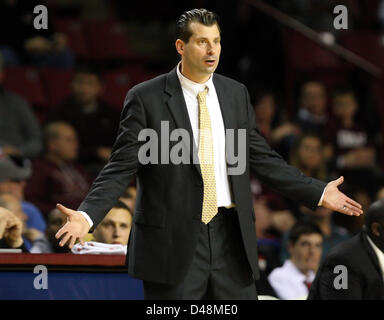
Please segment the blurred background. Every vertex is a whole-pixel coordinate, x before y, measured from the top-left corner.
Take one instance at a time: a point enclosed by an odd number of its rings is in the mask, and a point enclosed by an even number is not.
[[[217,72],[244,83],[249,90],[259,129],[268,142],[290,163],[298,167],[307,175],[326,181],[345,176],[341,190],[364,206],[365,210],[374,200],[384,198],[383,152],[384,82],[382,71],[384,64],[384,0],[293,0],[183,1],[63,0],[36,1],[0,0],[0,145],[2,158],[10,158],[13,162],[0,168],[0,193],[12,193],[26,208],[22,216],[31,232],[25,232],[25,239],[30,241],[29,249],[39,237],[33,230],[46,234],[47,223],[52,226],[52,211],[58,201],[75,209],[84,197],[92,181],[108,159],[117,130],[119,117],[127,91],[136,84],[171,70],[178,62],[174,33],[176,20],[183,11],[203,7],[218,14],[221,22],[222,38],[221,60]],[[363,217],[348,217],[320,208],[314,212],[293,203],[270,190],[254,178],[252,187],[257,224],[256,230],[260,243],[260,265],[267,274],[287,258],[286,242],[290,228],[300,219],[315,221],[320,227],[325,237],[323,252],[361,230]],[[33,29],[34,7],[43,3],[48,9],[48,30]],[[348,30],[335,30],[333,8],[343,4],[348,10]],[[134,182],[123,197],[129,209],[133,212],[136,192]],[[51,237],[64,221],[56,221],[47,238],[56,241]],[[29,173],[15,174],[18,169],[29,169]],[[53,252],[60,249],[53,244]]]

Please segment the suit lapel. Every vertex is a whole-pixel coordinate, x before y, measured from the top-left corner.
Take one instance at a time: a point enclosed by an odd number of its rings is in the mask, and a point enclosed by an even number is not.
[[[364,248],[365,247],[368,254],[380,276],[381,278],[382,272],[378,259],[378,258],[374,250],[369,242],[367,238],[367,235],[363,232],[361,232],[361,240],[363,244]],[[384,295],[384,292],[383,293]]]
[[[227,129],[236,129],[236,118],[235,109],[231,103],[231,99],[230,93],[226,89],[224,85],[223,80],[218,77],[214,75],[213,77],[213,81],[216,91],[218,98],[221,111],[224,123],[224,128]]]
[[[165,91],[168,95],[167,104],[170,112],[176,124],[177,128],[181,128],[187,130],[189,137],[189,146],[185,145],[187,147],[191,146],[193,151],[197,155],[197,147],[193,138],[193,133],[191,125],[187,108],[183,94],[179,79],[178,80],[176,68],[169,72],[166,78],[166,84]],[[199,174],[201,175],[201,169],[199,164],[195,160],[195,166]],[[190,152],[190,160],[193,164],[193,153]]]

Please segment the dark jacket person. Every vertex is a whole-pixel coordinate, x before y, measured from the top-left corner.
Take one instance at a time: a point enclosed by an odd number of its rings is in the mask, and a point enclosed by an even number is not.
[[[311,289],[308,299],[313,300],[384,300],[384,200],[379,200],[372,204],[366,213],[365,224],[362,231],[352,238],[334,247],[327,256],[321,265]]]

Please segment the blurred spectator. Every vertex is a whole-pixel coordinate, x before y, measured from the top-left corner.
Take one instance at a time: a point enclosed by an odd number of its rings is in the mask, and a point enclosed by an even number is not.
[[[265,138],[276,151],[278,151],[285,159],[292,143],[292,138],[299,134],[299,129],[294,124],[287,122],[283,122],[281,115],[281,111],[277,109],[276,97],[271,91],[255,90],[252,97],[255,109],[257,127]]]
[[[0,194],[0,207],[4,207],[12,212],[19,218],[22,223],[22,234],[23,240],[25,247],[29,250],[37,238],[41,237],[42,233],[38,230],[33,228],[28,228],[26,223],[28,218],[22,209],[20,201],[17,198],[10,194]]]
[[[32,175],[27,184],[26,189],[26,199],[32,202],[46,215],[59,203],[72,207],[78,207],[88,191],[90,184],[90,180],[86,172],[81,165],[76,162],[78,151],[78,145],[76,132],[71,125],[63,122],[53,122],[46,126],[44,131],[45,149],[44,156],[33,161],[33,170]]]
[[[363,230],[352,238],[334,247],[321,265],[310,292],[308,299],[315,300],[384,300],[384,202],[382,199],[372,204],[365,214],[365,224]],[[345,269],[335,273],[335,268],[342,265]],[[342,274],[339,272],[344,272],[345,277],[337,279],[335,278]],[[341,288],[335,287],[335,283],[342,286]]]
[[[323,147],[322,142],[320,138],[317,134],[311,133],[305,133],[296,141],[293,147],[290,155],[290,159],[289,163],[294,166],[301,170],[305,175],[324,181],[328,180],[328,175],[326,166],[323,155]],[[288,208],[292,211],[297,218],[301,218],[302,214],[301,210],[299,205],[287,199]]]
[[[29,252],[34,253],[64,253],[71,252],[67,246],[62,246],[64,247],[59,246],[59,241],[55,237],[55,235],[60,228],[65,224],[67,220],[65,215],[61,213],[58,209],[55,208],[48,213],[47,218],[47,227],[44,234],[35,240],[33,245]]]
[[[328,160],[330,169],[334,171],[338,175],[344,175],[346,183],[345,186],[350,188],[356,185],[366,190],[372,195],[376,190],[383,174],[376,166],[376,150],[374,140],[356,117],[359,106],[358,102],[354,93],[350,88],[339,88],[333,93],[332,102],[332,110],[335,117],[330,122],[327,131],[327,145],[325,155]]]
[[[38,208],[33,204],[24,200],[24,189],[26,185],[26,181],[30,176],[32,171],[30,161],[25,159],[13,156],[9,157],[4,155],[0,155],[0,194],[5,193],[11,194],[21,201],[22,210],[27,216],[27,227],[36,229],[43,233],[46,227],[46,223],[42,214]]]
[[[28,252],[27,248],[25,247],[23,238],[22,237],[22,228],[23,223],[16,215],[6,208],[0,207],[0,249],[20,249],[24,252]]]
[[[100,100],[100,96],[102,91],[102,84],[98,72],[93,68],[86,66],[80,66],[75,73],[72,82],[72,95],[62,104],[55,109],[49,117],[47,121],[64,121],[70,123],[76,130],[79,136],[80,152],[79,157],[79,161],[88,168],[92,176],[96,176],[101,168],[105,165],[109,158],[114,140],[115,140],[119,123],[120,113]]]
[[[44,5],[44,1],[40,1],[31,0],[27,1],[13,0],[0,0],[0,38],[2,41],[0,48],[0,52],[5,58],[7,66],[13,66],[19,64],[33,64],[38,66],[61,67],[72,67],[74,62],[74,57],[72,52],[67,46],[66,35],[56,32],[48,17],[48,29],[35,29],[33,22],[37,14],[34,14],[34,8],[38,5]]]
[[[339,88],[333,93],[332,102],[332,112],[335,117],[331,119],[327,131],[327,150],[326,154],[328,158],[335,157],[336,167],[339,169],[348,169],[374,167],[375,163],[375,149],[372,139],[364,128],[357,122],[355,117],[357,113],[359,106],[353,90],[346,88]]]
[[[116,254],[125,254],[131,229],[133,215],[131,210],[122,201],[118,201],[108,213],[98,226],[94,229],[92,241],[86,241],[83,246],[79,243],[73,247],[72,252],[78,254],[82,254],[86,253],[95,254],[111,253]]]
[[[315,223],[307,222],[297,222],[290,231],[289,246],[290,259],[285,262],[282,267],[279,267],[273,270],[268,277],[269,282],[277,294],[278,298],[286,300],[291,299],[306,299],[312,282],[319,266],[322,249],[323,236],[320,229]]]
[[[301,136],[296,143],[295,147],[292,151],[290,158],[290,164],[300,169],[305,175],[321,180],[327,180],[328,177],[326,165],[325,166],[323,155],[323,145],[321,139],[317,134],[308,133]]]
[[[383,200],[384,198],[384,187],[381,187],[377,190],[375,198],[376,202],[378,200]]]
[[[326,127],[328,119],[327,110],[327,93],[324,84],[318,81],[308,81],[302,84],[300,94],[299,109],[296,117],[295,122],[299,127],[303,133],[314,133],[322,137],[325,132]]]
[[[40,152],[42,147],[40,126],[29,104],[20,97],[6,90],[3,85],[5,75],[2,58],[0,53],[0,152],[10,155],[18,155],[26,157],[34,157]]]

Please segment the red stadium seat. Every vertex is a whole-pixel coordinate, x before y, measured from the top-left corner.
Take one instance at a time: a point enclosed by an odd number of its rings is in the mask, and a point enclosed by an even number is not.
[[[321,69],[338,68],[340,65],[340,60],[335,54],[315,43],[313,41],[294,31],[285,29],[284,32],[284,45],[287,62],[288,67],[292,69],[307,70]]]
[[[50,107],[54,107],[61,103],[66,97],[70,95],[71,91],[71,82],[73,74],[73,70],[69,69],[63,69],[45,68],[40,70],[40,75],[43,87],[44,87],[46,92]]]
[[[73,19],[63,19],[57,18],[53,21],[58,31],[64,33],[68,38],[68,45],[78,57],[88,59],[90,56],[89,52],[88,43],[85,32],[84,28],[84,24],[81,20]]]
[[[112,71],[108,71],[103,74],[103,84],[104,88],[102,97],[104,101],[108,103],[119,110],[122,108],[124,100],[128,90],[135,85],[139,83],[154,77],[154,74],[146,71],[139,67],[124,67],[117,70]]]
[[[126,28],[123,24],[117,21],[109,20],[105,21],[95,20],[90,20],[85,22],[85,26],[87,33],[87,38],[89,41],[89,47],[91,51],[91,55],[94,60],[104,60],[121,59],[125,60],[134,57],[134,55],[129,44],[129,39]]]
[[[355,53],[366,59],[372,63],[380,67],[384,67],[384,51],[383,38],[379,34],[365,31],[359,32],[345,32],[340,40],[340,44]]]
[[[46,98],[44,89],[42,85],[38,70],[32,67],[15,67],[6,69],[5,79],[4,84],[5,88],[21,96],[25,99],[31,104],[35,106],[41,107],[45,107],[49,104]]]

